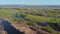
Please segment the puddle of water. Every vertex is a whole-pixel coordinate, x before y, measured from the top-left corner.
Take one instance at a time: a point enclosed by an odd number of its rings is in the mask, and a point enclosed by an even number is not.
[[[54,30],[59,31],[60,31],[60,26],[56,26],[56,25],[51,23],[47,23],[37,22],[38,25],[43,26],[47,26],[48,25],[54,29]]]
[[[4,30],[7,31],[8,34],[24,34],[24,33],[17,30],[12,26],[11,25],[8,21],[2,21],[2,25],[4,26]]]
[[[59,31],[60,31],[60,26],[54,25],[56,24],[48,23],[50,27],[52,27],[54,30]]]
[[[21,16],[16,16],[14,13],[13,17],[16,18],[24,18]]]

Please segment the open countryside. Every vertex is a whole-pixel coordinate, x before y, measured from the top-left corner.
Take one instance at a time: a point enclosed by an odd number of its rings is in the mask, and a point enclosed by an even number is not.
[[[27,7],[29,8],[0,8],[0,29],[1,27],[0,32],[1,34],[60,34],[60,9],[58,7],[58,9],[56,8],[54,9],[55,8],[51,9],[52,8],[46,9],[48,8],[44,9],[46,8],[40,9],[42,8],[38,8],[34,7],[36,8],[31,7],[33,8]],[[3,32],[4,32],[5,33],[3,33]]]

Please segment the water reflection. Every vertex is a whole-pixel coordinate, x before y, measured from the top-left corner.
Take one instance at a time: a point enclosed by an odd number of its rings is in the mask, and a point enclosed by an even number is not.
[[[47,26],[49,24],[41,22],[37,22],[38,25],[43,26]]]
[[[60,31],[60,26],[57,25],[53,23],[48,23],[50,27],[52,27],[54,30],[59,31]]]
[[[4,30],[7,31],[8,34],[24,34],[24,33],[17,30],[12,26],[11,25],[8,21],[2,21],[2,25],[4,26]]]

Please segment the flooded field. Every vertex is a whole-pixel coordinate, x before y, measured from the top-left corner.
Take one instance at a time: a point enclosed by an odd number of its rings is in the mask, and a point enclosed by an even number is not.
[[[7,32],[7,34],[29,34],[29,33],[32,34],[33,33],[33,34],[36,34],[37,32],[39,32],[39,34],[43,33],[48,34],[49,33],[49,34],[53,34],[56,33],[56,34],[58,33],[58,34],[60,34],[60,17],[59,16],[60,16],[60,9],[38,9],[38,8],[36,8],[35,9],[33,8],[33,9],[32,8],[15,8],[15,9],[14,8],[2,8],[0,9],[0,15],[2,15],[2,18],[0,19],[1,23],[0,24],[1,25],[0,28],[1,28],[0,30],[2,29],[3,30]],[[11,24],[14,24],[14,25],[11,25]],[[2,27],[2,28],[1,27]],[[29,30],[29,31],[28,30]]]

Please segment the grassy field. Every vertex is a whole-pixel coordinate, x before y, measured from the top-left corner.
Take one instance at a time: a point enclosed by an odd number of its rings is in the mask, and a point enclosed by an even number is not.
[[[47,16],[39,16],[34,14],[40,14],[41,13],[42,14],[44,13],[44,15],[48,14],[48,16],[51,16],[52,15],[52,16],[55,15],[56,13],[55,12],[52,12],[52,13],[50,12],[50,13],[49,12],[47,13],[46,11],[46,14],[44,12],[42,13],[42,11],[40,11],[40,13],[38,11],[34,12],[31,10],[31,12],[32,14],[29,14],[29,12],[28,12],[29,10],[27,9],[25,10],[22,9],[22,10],[19,11],[16,10],[16,11],[10,11],[5,9],[0,9],[0,13],[5,18],[12,20],[12,19],[14,20],[14,17],[13,16],[14,14],[16,14],[16,13],[22,13],[22,16],[24,16],[25,18],[31,19],[31,20],[29,24],[36,25],[35,22],[44,22],[45,23],[49,22],[49,23],[58,23],[60,25],[60,22],[59,22],[60,18],[56,18],[57,20],[55,20],[55,17],[53,18],[52,17],[47,17]],[[43,28],[53,33],[56,32],[53,28],[48,25],[48,26],[46,26]],[[22,19],[23,21],[25,21],[24,23],[26,22],[26,20]],[[21,16],[21,14],[18,15],[18,16]],[[57,13],[59,15],[59,12]],[[20,18],[17,18],[17,19],[20,19]],[[54,15],[53,13],[55,13]],[[49,30],[49,29],[51,29]],[[10,9],[11,10],[11,9]],[[28,10],[28,11],[27,10]],[[26,11],[26,12],[25,11]],[[27,14],[26,14],[27,13]],[[49,13],[49,14],[48,13]],[[33,14],[33,15],[32,14]],[[53,14],[53,15],[52,14]]]
[[[28,15],[28,13],[26,17],[29,18],[33,19],[39,22],[49,22],[53,19],[55,18],[48,17],[40,16]]]
[[[7,11],[7,10],[2,8],[1,10],[0,8],[0,13],[3,17],[7,19],[12,20],[13,14],[17,13],[17,11]]]

